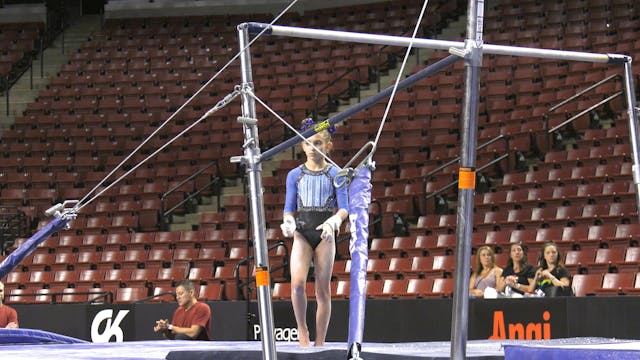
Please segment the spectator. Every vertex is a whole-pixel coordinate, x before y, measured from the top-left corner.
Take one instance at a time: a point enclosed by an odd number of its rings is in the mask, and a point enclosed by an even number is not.
[[[190,281],[182,280],[176,286],[176,297],[179,307],[175,310],[171,323],[166,319],[157,320],[154,329],[155,332],[162,332],[164,336],[170,339],[189,340],[204,340],[206,341],[210,339],[210,331],[211,311],[209,306],[205,303],[197,301],[193,285]]]
[[[298,332],[298,339],[301,346],[305,347],[310,345],[310,337],[306,319],[307,306],[306,289],[306,281],[312,261],[314,266],[315,290],[317,305],[315,346],[323,346],[331,314],[331,294],[330,283],[336,248],[335,239],[343,221],[348,215],[347,190],[345,186],[336,188],[333,181],[339,169],[327,163],[322,153],[327,154],[333,146],[331,139],[332,126],[328,129],[322,130],[307,139],[315,148],[305,141],[301,144],[306,157],[306,162],[288,173],[286,183],[286,194],[282,227],[283,235],[294,239],[290,257],[291,295]],[[304,119],[301,129],[303,132],[316,126],[312,119]]]
[[[570,275],[568,270],[563,265],[561,259],[561,253],[555,242],[548,242],[543,245],[538,263],[539,267],[535,274],[535,285],[536,289],[541,289],[545,294],[545,296],[555,296],[570,295]]]
[[[0,281],[0,328],[19,328],[18,318],[16,310],[4,304],[5,289],[4,284]]]
[[[534,280],[536,270],[527,260],[527,250],[526,245],[519,243],[512,243],[510,247],[510,254],[507,265],[497,283],[497,291],[508,293],[512,291],[519,294],[530,293],[534,290],[535,285]]]
[[[485,288],[496,288],[497,284],[497,279],[501,277],[504,270],[495,264],[495,253],[491,247],[486,245],[480,247],[476,253],[474,269],[470,279],[469,290],[469,294],[474,297],[483,297]]]

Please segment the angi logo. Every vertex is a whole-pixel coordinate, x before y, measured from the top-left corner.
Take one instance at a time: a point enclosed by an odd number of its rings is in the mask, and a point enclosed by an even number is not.
[[[495,311],[493,321],[493,334],[488,338],[491,340],[511,339],[530,340],[546,340],[551,339],[551,325],[549,322],[551,315],[549,311],[544,311],[542,315],[543,323],[529,323],[525,325],[522,323],[512,323],[508,324],[508,338],[507,336],[503,311]]]
[[[94,318],[91,327],[91,340],[95,343],[104,343],[109,342],[111,338],[115,336],[115,342],[122,342],[124,337],[123,332],[119,325],[130,310],[120,310],[112,322],[113,314],[113,309],[106,309],[99,312]],[[99,332],[101,325],[106,320],[103,332]]]

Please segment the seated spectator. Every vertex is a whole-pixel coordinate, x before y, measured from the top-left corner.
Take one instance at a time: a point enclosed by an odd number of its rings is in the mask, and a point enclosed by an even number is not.
[[[496,289],[497,279],[501,277],[504,270],[495,264],[495,254],[492,248],[486,245],[480,247],[476,253],[474,269],[470,279],[469,290],[469,294],[474,297],[484,297],[484,291],[487,287]]]
[[[18,318],[16,310],[4,304],[4,298],[5,294],[4,289],[4,284],[0,281],[0,328],[19,328]]]
[[[564,267],[561,261],[561,253],[555,242],[548,242],[543,245],[538,263],[539,267],[535,274],[535,289],[541,289],[545,294],[545,296],[565,296],[571,294],[570,283],[570,275],[568,269]]]
[[[510,253],[507,265],[504,270],[501,277],[497,280],[497,290],[508,295],[512,291],[519,294],[529,293],[533,292],[535,285],[534,279],[536,271],[534,267],[527,262],[527,250],[526,245],[519,243],[512,243],[510,247]]]
[[[179,307],[175,310],[171,323],[166,319],[157,320],[154,329],[155,332],[162,332],[165,337],[170,339],[189,340],[210,340],[210,334],[211,309],[206,303],[198,302],[196,298],[193,284],[186,280],[182,280],[176,286],[176,297]]]

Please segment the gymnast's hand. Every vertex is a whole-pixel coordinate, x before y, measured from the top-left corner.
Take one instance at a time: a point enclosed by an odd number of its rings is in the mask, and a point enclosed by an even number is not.
[[[9,322],[6,327],[7,328],[18,328],[18,326],[16,322]]]
[[[294,217],[288,214],[283,216],[283,222],[280,226],[284,237],[292,237],[296,229],[296,223]]]
[[[334,241],[336,232],[339,231],[340,226],[342,223],[342,219],[339,215],[335,214],[327,219],[327,220],[316,228],[316,230],[322,230],[321,239],[329,241]]]

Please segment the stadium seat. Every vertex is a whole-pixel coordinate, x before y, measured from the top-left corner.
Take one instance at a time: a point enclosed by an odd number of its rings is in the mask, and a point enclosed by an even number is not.
[[[369,259],[367,262],[367,271],[368,279],[381,279],[384,274],[386,274],[389,267],[390,259],[386,258],[380,259]]]
[[[636,273],[626,272],[624,273],[608,273],[604,274],[602,285],[601,287],[594,290],[597,296],[609,296],[623,294],[625,293],[625,289],[632,288],[633,286],[636,275]]]
[[[332,290],[332,299],[345,299],[349,298],[350,292],[350,280],[338,280],[335,285],[334,287],[333,285],[333,281],[331,286]]]
[[[207,284],[201,285],[197,296],[198,300],[209,301],[224,300],[225,288],[224,284],[219,282],[211,282]]]
[[[138,288],[140,287],[132,288],[125,287],[123,288],[118,288],[116,292],[114,300],[116,303],[120,303],[135,302],[145,298],[148,296],[148,288]]]
[[[592,264],[595,259],[595,249],[585,249],[583,250],[573,250],[569,251],[565,254],[565,258],[564,263],[567,268],[569,272],[574,274],[581,273],[586,270],[587,264]]]
[[[154,296],[147,301],[151,302],[175,302],[175,295],[173,287],[162,287],[158,286],[153,288],[151,295]]]
[[[623,261],[616,264],[618,272],[630,272],[635,273],[640,271],[640,247],[628,247],[625,252],[625,256]]]
[[[573,291],[576,296],[582,296],[595,295],[595,290],[602,287],[603,278],[603,274],[575,274],[572,278],[572,287]]]
[[[596,250],[596,254],[594,262],[586,264],[587,269],[589,273],[598,273],[617,272],[617,264],[623,262],[625,255],[626,248],[616,247],[618,248],[601,248]]]
[[[434,278],[433,281],[433,287],[431,293],[427,294],[427,296],[432,297],[450,297],[453,295],[454,287],[455,282],[453,278]]]
[[[289,300],[291,297],[291,284],[288,282],[279,282],[274,284],[272,297],[273,299],[282,300]]]

